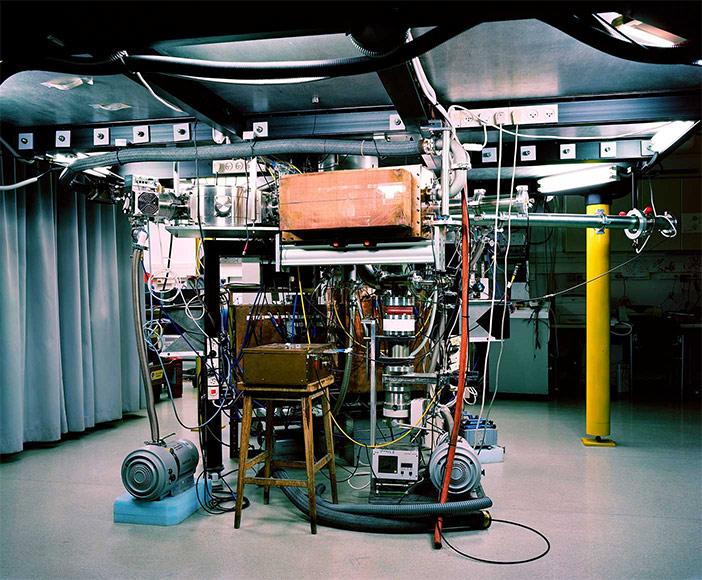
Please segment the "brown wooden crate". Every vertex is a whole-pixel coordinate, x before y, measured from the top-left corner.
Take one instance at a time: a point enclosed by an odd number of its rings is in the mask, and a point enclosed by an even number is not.
[[[293,239],[292,232],[297,237],[304,237],[313,232],[322,232],[326,235],[337,230],[353,230],[366,233],[379,228],[389,228],[398,233],[413,237],[421,237],[421,207],[420,192],[414,175],[406,169],[365,169],[282,176],[280,187],[280,229],[287,234],[283,239]]]

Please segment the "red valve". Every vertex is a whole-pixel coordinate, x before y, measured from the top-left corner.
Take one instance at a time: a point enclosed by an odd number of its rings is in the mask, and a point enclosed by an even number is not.
[[[643,214],[647,216],[651,215],[653,212],[653,208],[650,206],[648,206],[643,210]]]
[[[627,212],[623,211],[620,211],[618,215],[621,216],[627,216]]]

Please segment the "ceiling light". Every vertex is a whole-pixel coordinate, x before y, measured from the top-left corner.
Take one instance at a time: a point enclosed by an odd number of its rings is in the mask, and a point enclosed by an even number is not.
[[[580,189],[614,182],[619,180],[616,165],[601,165],[599,166],[546,177],[538,180],[539,192],[543,194],[547,194],[576,189]]]
[[[651,139],[651,150],[656,153],[662,153],[686,135],[700,121],[674,121],[659,129]]]

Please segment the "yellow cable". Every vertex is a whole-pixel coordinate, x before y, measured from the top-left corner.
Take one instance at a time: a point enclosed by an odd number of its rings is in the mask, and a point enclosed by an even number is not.
[[[303,318],[304,320],[307,339],[308,344],[311,344],[311,342],[308,325],[305,306],[304,302],[302,285],[301,280],[299,267],[297,267],[297,272],[298,278],[300,299],[302,306]]]
[[[332,300],[333,310],[340,327],[345,334],[357,345],[366,348],[363,344],[358,342],[346,329],[339,316],[336,305],[336,302]]]
[[[367,445],[359,442],[354,439],[341,427],[333,414],[329,410],[329,415],[336,426],[339,430],[346,438],[357,446],[369,449],[382,448],[392,445],[402,440],[410,434],[415,428],[419,426],[432,408],[441,392],[441,389],[435,393],[435,394],[428,404],[427,408],[415,424],[402,435],[394,440],[374,445]]]

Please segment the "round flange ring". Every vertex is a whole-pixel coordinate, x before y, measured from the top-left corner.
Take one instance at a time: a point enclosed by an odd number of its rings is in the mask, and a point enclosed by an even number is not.
[[[627,212],[627,216],[634,216],[638,218],[638,225],[634,228],[628,228],[624,230],[625,235],[632,240],[638,239],[647,229],[647,220],[643,213],[638,209],[632,209]]]

